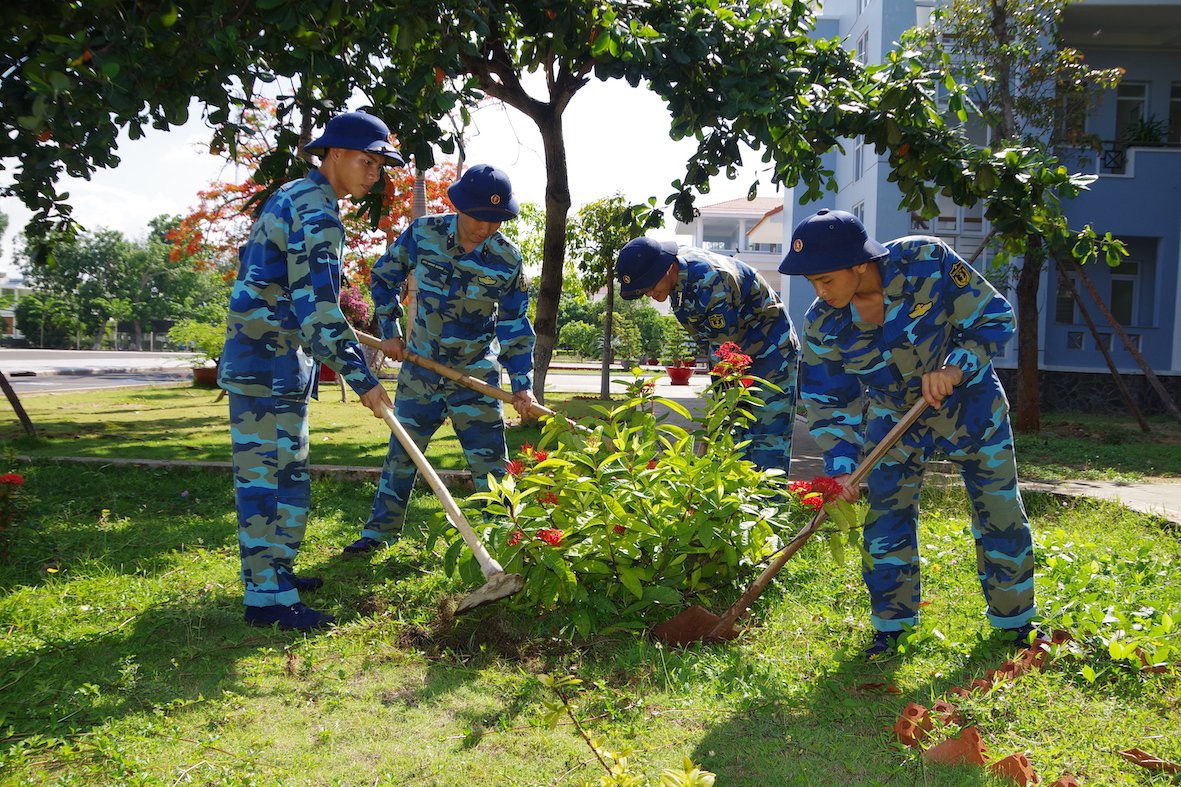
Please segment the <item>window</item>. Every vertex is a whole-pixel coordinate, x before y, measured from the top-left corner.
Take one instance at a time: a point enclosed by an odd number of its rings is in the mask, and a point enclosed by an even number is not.
[[[739,249],[738,229],[737,222],[733,220],[717,219],[708,219],[702,221],[702,247],[708,250],[730,255]]]
[[[1175,82],[1171,85],[1169,112],[1168,115],[1168,135],[1167,142],[1174,144],[1181,144],[1181,83]]]
[[[1084,333],[1081,331],[1069,331],[1067,334],[1067,349],[1078,350],[1082,350],[1084,347]]]
[[[1111,280],[1110,311],[1119,323],[1124,326],[1132,325],[1137,323],[1137,285],[1139,278],[1139,263],[1134,261],[1126,261],[1112,271]]]
[[[1117,87],[1115,140],[1123,140],[1131,127],[1146,118],[1147,110],[1147,83],[1122,83]]]
[[[864,226],[865,220],[865,206],[864,201],[860,201],[852,206],[851,212]]]
[[[1069,290],[1063,286],[1059,279],[1056,292],[1055,309],[1055,322],[1062,324],[1073,324],[1077,322],[1076,303]],[[1078,283],[1074,276],[1068,274],[1068,278],[1075,286],[1077,291]]]
[[[858,137],[855,142],[854,147],[854,158],[853,162],[854,168],[854,182],[861,179],[865,170],[865,149],[863,137]]]
[[[856,56],[857,61],[864,65],[868,65],[869,61],[869,31],[867,28],[857,40],[856,49]]]

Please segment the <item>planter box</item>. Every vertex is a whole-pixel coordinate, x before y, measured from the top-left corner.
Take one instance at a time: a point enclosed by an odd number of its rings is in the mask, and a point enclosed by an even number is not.
[[[335,382],[337,378],[337,373],[329,367],[321,363],[319,371],[319,381],[328,383]]]

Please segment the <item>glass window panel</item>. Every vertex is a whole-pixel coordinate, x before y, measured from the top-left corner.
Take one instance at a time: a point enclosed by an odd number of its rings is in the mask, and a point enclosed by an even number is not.
[[[1131,279],[1113,278],[1111,285],[1111,300],[1110,309],[1112,314],[1121,325],[1132,325],[1135,317],[1135,281]]]

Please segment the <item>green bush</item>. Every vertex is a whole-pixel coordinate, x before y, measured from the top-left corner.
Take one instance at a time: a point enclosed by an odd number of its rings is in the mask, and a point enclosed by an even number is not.
[[[808,485],[788,484],[781,471],[762,471],[741,456],[736,435],[759,403],[750,389],[721,379],[707,393],[707,407],[693,432],[659,420],[652,414],[656,401],[686,418],[691,416],[679,402],[652,398],[654,378],[642,378],[637,368],[629,399],[614,407],[598,407],[599,418],[585,419],[578,430],[555,418],[545,425],[539,447],[524,446],[520,457],[511,461],[504,481],[491,480],[491,489],[468,499],[484,503],[485,541],[506,571],[523,574],[526,587],[508,602],[544,620],[549,613],[560,610],[547,624],[569,637],[645,628],[656,618],[681,609],[684,605],[743,585],[755,576],[755,565],[765,560],[812,517],[824,498],[809,494]],[[471,580],[479,582],[478,568],[453,531],[434,532],[452,539],[444,565]],[[838,539],[849,538],[847,519]]]

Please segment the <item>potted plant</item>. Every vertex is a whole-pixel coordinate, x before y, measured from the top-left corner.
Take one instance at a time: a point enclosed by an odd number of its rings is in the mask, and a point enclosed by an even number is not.
[[[697,353],[697,344],[678,322],[670,331],[665,342],[665,368],[672,385],[688,385],[696,365]]]
[[[214,324],[191,319],[184,319],[173,325],[168,332],[168,339],[178,346],[187,347],[196,353],[192,359],[194,384],[203,387],[216,387],[217,367],[224,345],[226,334],[225,324]]]

